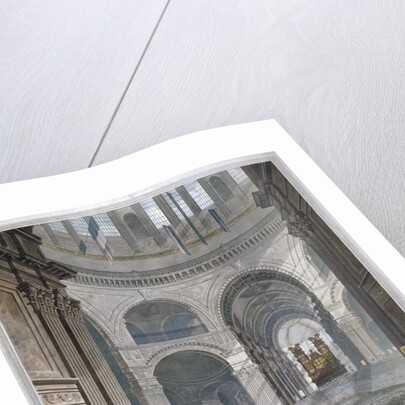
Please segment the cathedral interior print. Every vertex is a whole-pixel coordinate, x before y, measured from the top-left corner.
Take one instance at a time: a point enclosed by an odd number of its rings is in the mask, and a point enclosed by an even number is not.
[[[129,206],[108,212],[0,232],[0,319],[33,385],[42,404],[95,405],[344,405],[405,404],[405,314],[398,305],[288,181],[272,162],[267,162],[227,170],[197,179]]]

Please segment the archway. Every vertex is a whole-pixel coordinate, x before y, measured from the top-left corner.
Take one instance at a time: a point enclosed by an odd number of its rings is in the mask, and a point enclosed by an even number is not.
[[[340,350],[344,364],[338,360],[336,373],[340,375],[350,370],[354,370],[353,365],[359,368],[361,356],[358,351],[338,327],[331,315],[324,307],[316,296],[297,280],[286,274],[270,270],[258,270],[245,273],[234,279],[224,290],[221,301],[221,310],[225,323],[229,325],[244,346],[251,358],[260,364],[265,375],[279,396],[283,398],[286,403],[294,403],[303,397],[313,393],[313,387],[310,382],[293,364],[290,358],[280,347],[278,334],[283,325],[292,320],[308,320],[318,323],[327,336],[331,338],[330,342],[323,339],[321,343],[315,335],[311,337],[324,349],[326,354],[332,345]],[[337,374],[330,373],[332,379]]]
[[[111,349],[112,345],[104,335],[99,331],[90,318],[85,318],[85,325],[90,334],[111,370],[117,379],[118,382],[127,396],[129,401],[130,401],[131,405],[139,405],[141,404],[139,400],[132,390],[129,382],[126,376],[122,370],[118,362]]]
[[[125,318],[128,330],[137,344],[145,344],[177,339],[204,333],[208,331],[206,327],[198,316],[184,304],[167,301],[156,301],[146,301],[139,304],[132,308],[126,313]]]
[[[154,375],[162,386],[165,393],[171,405],[202,405],[206,404],[227,405],[254,405],[253,401],[238,380],[233,376],[231,368],[224,360],[208,352],[189,350],[191,351],[182,351],[171,354],[161,360],[155,368]]]

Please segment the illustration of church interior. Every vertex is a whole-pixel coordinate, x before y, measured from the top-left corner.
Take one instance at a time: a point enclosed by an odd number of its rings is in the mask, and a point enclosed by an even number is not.
[[[405,404],[405,314],[393,299],[297,191],[273,163],[267,162],[229,169],[187,182],[180,186],[112,211],[0,232],[0,319],[42,404],[86,405],[340,405]]]

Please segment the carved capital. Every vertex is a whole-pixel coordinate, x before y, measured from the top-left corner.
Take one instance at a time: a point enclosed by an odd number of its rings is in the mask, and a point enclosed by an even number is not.
[[[342,331],[345,332],[355,329],[362,326],[362,320],[358,317],[354,317],[348,321],[339,323],[339,326]]]
[[[326,309],[330,312],[335,311],[333,310],[339,309],[343,307],[343,303],[341,302],[335,302],[325,306]]]
[[[288,222],[287,225],[288,231],[292,236],[300,238],[309,236],[313,230],[312,225],[310,221],[306,216],[304,212],[295,210],[289,214]]]
[[[132,382],[132,386],[134,393],[135,391],[137,395],[152,396],[159,395],[164,395],[163,387],[161,386],[155,377],[151,377],[153,378],[143,379],[137,379],[136,383]]]
[[[27,282],[24,282],[18,286],[18,290],[24,294],[28,299],[30,304],[36,312],[40,312],[49,313],[54,315],[58,315],[53,292],[42,287],[31,284]]]
[[[249,363],[245,365],[241,368],[233,371],[233,375],[242,380],[247,378],[255,374],[259,371],[259,368],[257,364],[251,363],[249,361]]]
[[[56,304],[61,316],[68,318],[82,321],[83,319],[80,306],[80,302],[69,297],[63,292],[59,290],[55,290],[54,292],[56,300]]]
[[[160,395],[165,394],[161,385],[157,383],[154,383],[146,386],[144,386],[142,388],[142,392],[143,390],[144,395],[149,395],[147,396],[154,395]]]

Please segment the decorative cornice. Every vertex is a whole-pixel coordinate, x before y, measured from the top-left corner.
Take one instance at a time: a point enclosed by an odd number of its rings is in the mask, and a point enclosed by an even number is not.
[[[60,280],[72,278],[76,275],[76,271],[59,263],[47,261],[39,249],[40,242],[40,238],[35,235],[17,229],[10,231],[0,233],[0,256],[29,267],[41,271],[42,275],[55,277]]]
[[[58,289],[53,290],[53,291],[33,284],[28,282],[23,282],[16,288],[28,298],[30,304],[36,312],[44,313],[79,320],[83,320],[80,308],[80,304],[79,301],[71,299],[62,291]]]
[[[277,212],[274,210],[248,231],[228,243],[224,244],[214,251],[207,254],[199,258],[188,262],[154,271],[143,272],[117,273],[98,274],[80,273],[71,281],[81,284],[104,287],[121,288],[128,288],[151,287],[169,284],[188,279],[215,269],[233,261],[257,247],[262,245],[263,241],[272,238],[280,232],[285,226],[284,222],[277,216]]]
[[[295,237],[301,238],[309,236],[313,230],[312,225],[310,221],[307,217],[304,212],[295,210],[290,213],[287,226],[289,234]]]
[[[55,303],[56,303],[58,309],[61,316],[72,319],[83,321],[83,317],[80,306],[80,302],[69,297],[65,294],[59,290],[54,290]]]
[[[352,317],[350,320],[346,321],[339,322],[339,326],[342,331],[346,332],[361,327],[363,324],[362,320],[358,317]]]
[[[152,355],[151,355],[144,364],[149,365],[155,357],[164,352],[173,349],[179,348],[179,351],[180,350],[185,350],[180,348],[188,347],[201,347],[214,349],[217,352],[221,353],[224,357],[228,357],[231,353],[232,352],[221,347],[213,344],[201,342],[185,342],[183,343],[179,343],[170,345],[163,348],[157,351]]]
[[[232,374],[238,378],[243,380],[255,374],[260,370],[258,364],[248,363],[238,370],[234,370]]]
[[[42,402],[46,405],[66,404],[67,405],[80,405],[85,404],[84,400],[79,392],[74,392],[72,393],[68,392],[66,393],[49,393],[40,395]]]
[[[16,288],[21,292],[28,298],[30,304],[36,312],[52,314],[58,316],[57,306],[55,303],[55,299],[54,295],[52,291],[36,285],[27,282],[23,282]]]

